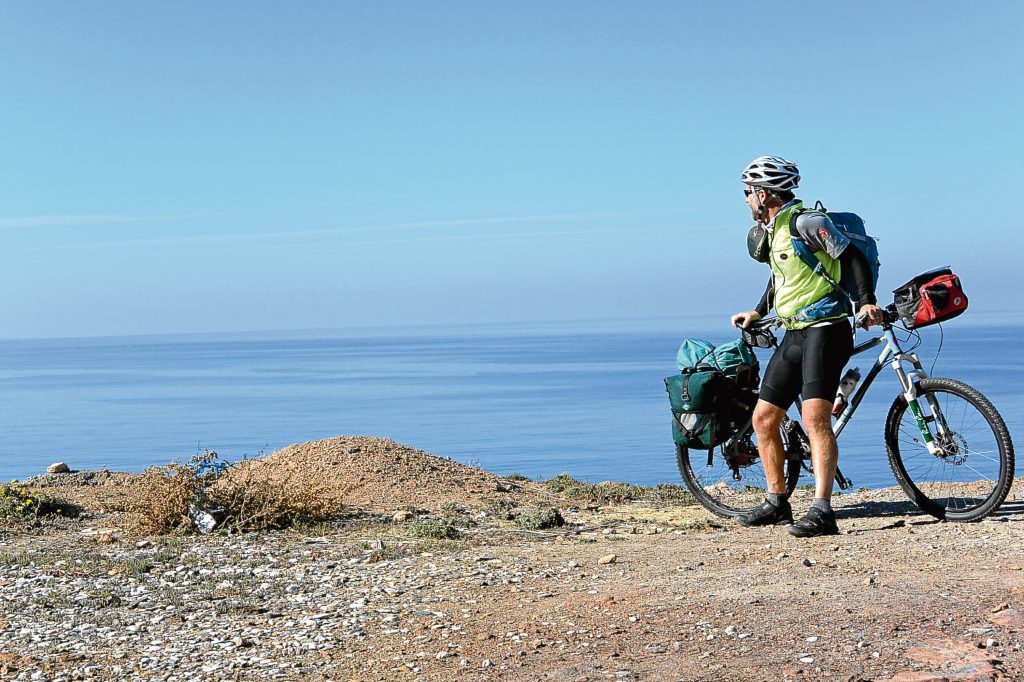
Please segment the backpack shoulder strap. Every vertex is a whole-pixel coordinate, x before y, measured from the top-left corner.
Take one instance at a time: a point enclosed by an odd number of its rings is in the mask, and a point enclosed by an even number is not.
[[[796,230],[796,225],[799,215],[810,212],[808,209],[799,209],[791,212],[789,219],[789,231],[794,250],[799,258],[811,269],[816,272],[822,271],[822,267],[821,263],[812,253],[806,243]]]
[[[796,230],[796,223],[799,215],[806,213],[825,213],[817,210],[818,202],[815,209],[801,209],[793,211],[789,218],[789,228],[791,241],[795,252],[802,262],[815,273],[823,277],[836,292],[848,297],[845,291],[825,270],[820,260],[813,255],[806,243]]]

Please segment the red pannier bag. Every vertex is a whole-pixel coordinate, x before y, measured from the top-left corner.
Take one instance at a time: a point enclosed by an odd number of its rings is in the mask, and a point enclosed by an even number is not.
[[[968,299],[962,288],[959,277],[948,267],[921,273],[902,286],[894,290],[896,309],[903,324],[910,329],[920,328],[951,319],[963,313],[968,308]]]

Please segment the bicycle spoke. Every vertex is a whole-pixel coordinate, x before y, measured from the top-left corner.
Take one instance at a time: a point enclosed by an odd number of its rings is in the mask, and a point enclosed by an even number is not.
[[[918,401],[932,436],[932,453],[928,448],[915,417],[907,405],[900,412],[889,444],[898,458],[907,482],[930,502],[953,513],[968,514],[985,504],[998,490],[1004,455],[991,422],[985,413],[967,393],[961,394],[954,381],[940,380],[948,383],[925,390]]]

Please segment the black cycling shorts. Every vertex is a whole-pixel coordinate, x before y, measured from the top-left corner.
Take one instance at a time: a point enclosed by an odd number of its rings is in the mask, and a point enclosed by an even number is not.
[[[838,322],[818,327],[787,331],[780,346],[770,360],[761,383],[759,398],[787,410],[799,394],[804,400],[818,398],[831,401],[835,398],[843,369],[851,356],[853,345],[852,327],[847,319]]]

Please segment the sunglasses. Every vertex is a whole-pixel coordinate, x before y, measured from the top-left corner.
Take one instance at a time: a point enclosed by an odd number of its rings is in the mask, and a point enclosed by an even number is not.
[[[743,192],[745,197],[749,197],[754,191],[753,189],[744,189]]]

